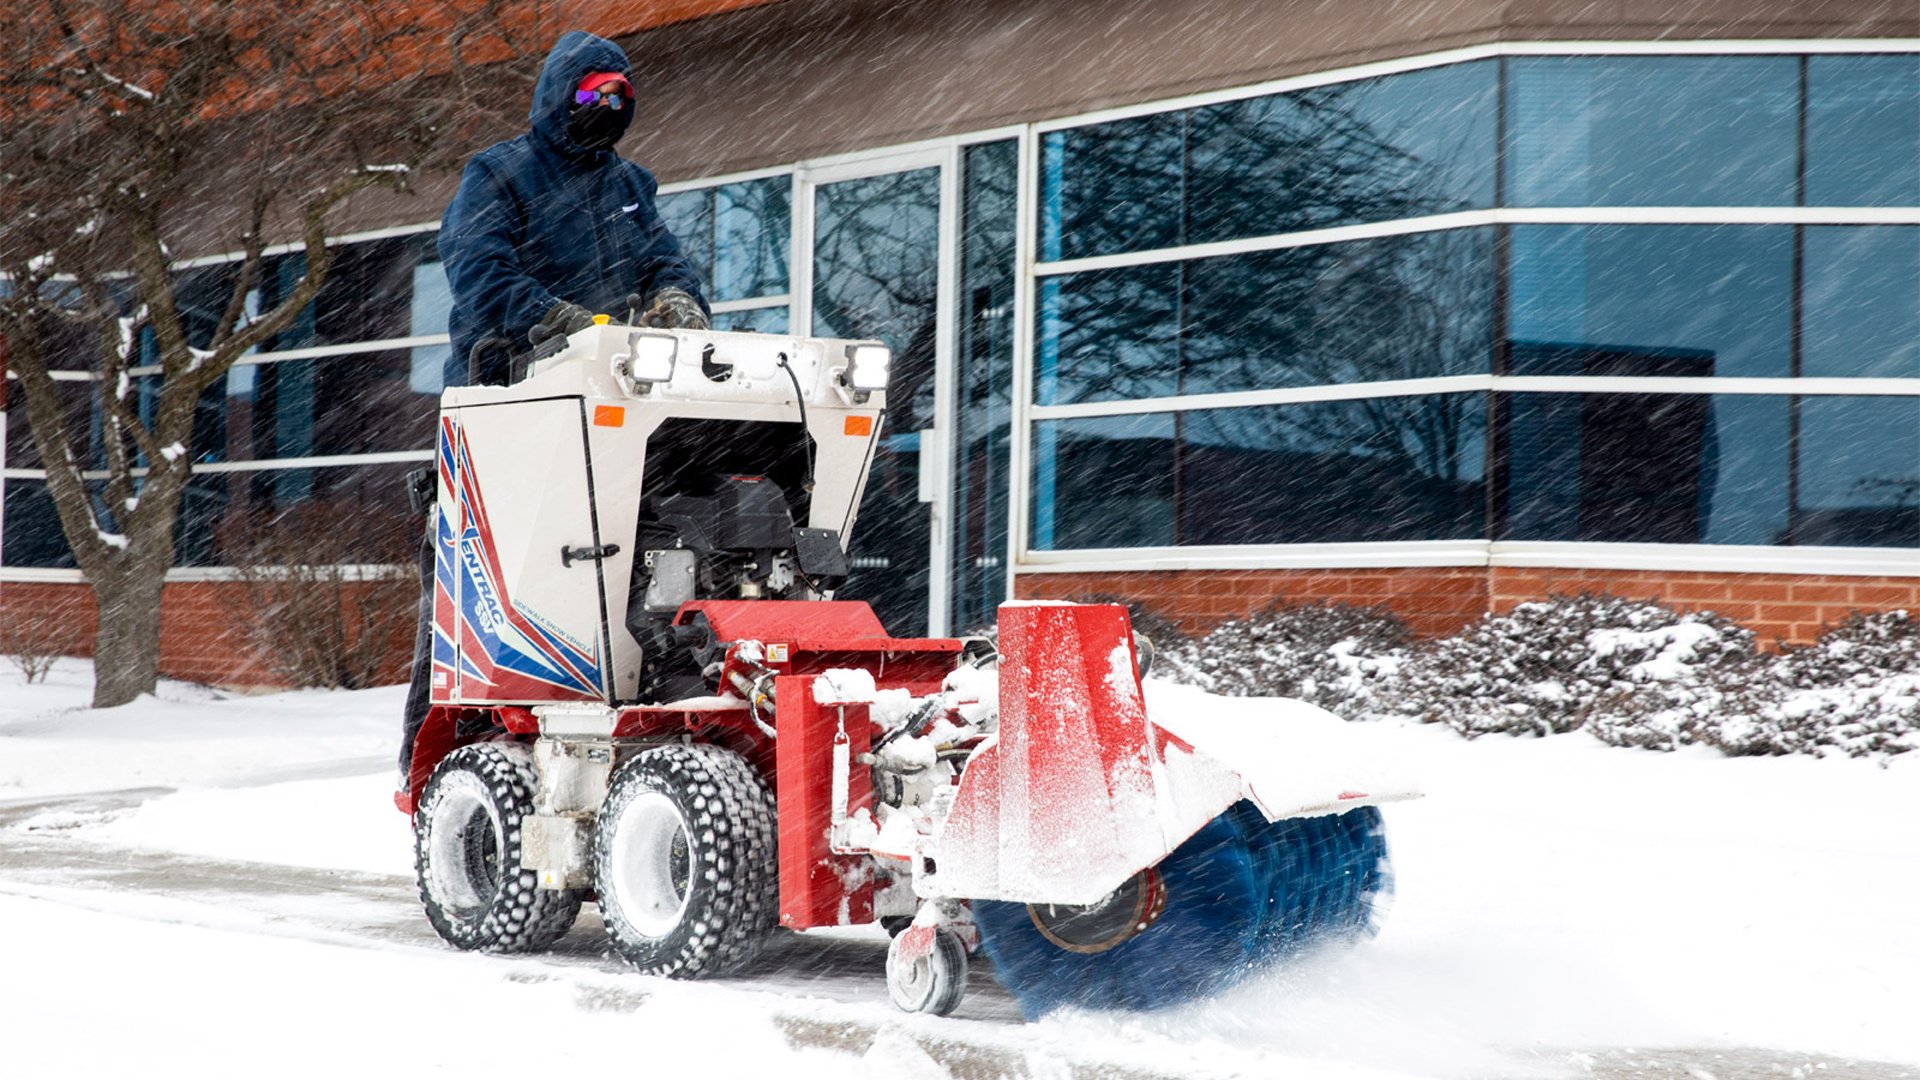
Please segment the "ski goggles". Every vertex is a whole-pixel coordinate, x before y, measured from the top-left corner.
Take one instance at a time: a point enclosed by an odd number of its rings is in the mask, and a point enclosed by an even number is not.
[[[632,98],[630,87],[626,83],[616,80],[608,80],[591,89],[576,89],[575,101],[578,106],[604,105],[616,110],[624,107]]]

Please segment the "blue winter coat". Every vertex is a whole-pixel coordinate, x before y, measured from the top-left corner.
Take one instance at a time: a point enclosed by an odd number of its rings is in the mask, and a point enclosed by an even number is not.
[[[465,384],[469,351],[476,342],[493,335],[511,339],[515,353],[528,350],[527,333],[561,299],[623,319],[629,294],[648,296],[665,287],[683,288],[707,306],[696,275],[655,207],[656,182],[651,174],[610,150],[587,150],[567,135],[567,121],[577,83],[592,70],[631,74],[625,51],[612,42],[579,30],[561,36],[546,60],[535,89],[528,133],[494,145],[474,155],[444,216],[437,244],[451,288],[449,384]],[[504,381],[505,368],[496,356],[482,374],[482,382]]]

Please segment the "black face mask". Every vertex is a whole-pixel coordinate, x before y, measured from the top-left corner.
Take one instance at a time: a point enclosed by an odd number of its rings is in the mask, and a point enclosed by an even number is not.
[[[568,121],[567,130],[571,139],[583,147],[592,150],[606,149],[614,145],[627,129],[633,116],[631,106],[618,109],[599,104],[574,107]]]

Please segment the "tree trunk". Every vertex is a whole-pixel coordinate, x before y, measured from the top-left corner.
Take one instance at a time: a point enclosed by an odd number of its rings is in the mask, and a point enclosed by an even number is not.
[[[104,576],[91,582],[99,613],[94,653],[95,679],[93,708],[109,708],[125,704],[154,691],[158,676],[161,594],[166,568],[163,562],[155,568],[129,567],[126,572]]]

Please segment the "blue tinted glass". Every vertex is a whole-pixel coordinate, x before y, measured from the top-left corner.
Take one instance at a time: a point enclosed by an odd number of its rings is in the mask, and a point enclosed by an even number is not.
[[[1507,91],[1506,200],[1516,206],[1796,205],[1799,62],[1795,57],[1679,57],[1523,58],[1510,59]]]
[[[1043,279],[1039,291],[1035,396],[1040,404],[1166,396],[1178,393],[1178,332],[1180,264],[1161,264]]]
[[[1186,243],[1199,243],[1492,206],[1497,65],[1482,61],[1197,108],[1190,113]]]
[[[663,219],[701,280],[710,283],[714,272],[714,235],[713,188],[705,188],[657,195],[655,204]]]
[[[788,253],[791,233],[790,220],[791,179],[783,176],[719,186],[715,191],[711,299],[722,301],[782,294],[788,290]]]
[[[1788,226],[1524,226],[1511,229],[1510,333],[1513,343],[1511,372],[1516,375],[1648,374],[1774,377],[1791,375],[1791,304],[1793,229]]]
[[[1807,545],[1920,547],[1920,397],[1877,398],[1808,396],[1800,399],[1800,474],[1793,543]]]
[[[1185,113],[1165,113],[1044,134],[1041,146],[1041,258],[1048,261],[1172,246],[1181,242],[1181,185]]]
[[[1040,287],[1036,400],[1042,405],[1476,373],[1490,370],[1493,283],[1491,230],[1457,230],[1320,245],[1045,278]]]
[[[1788,518],[1789,402],[1785,397],[1607,393],[1585,394],[1514,393],[1502,396],[1505,477],[1500,539],[1522,541],[1584,541],[1638,543],[1776,544],[1783,542]]]
[[[1808,59],[1806,197],[1810,205],[1912,206],[1920,203],[1920,55],[1883,56],[1813,56]]]
[[[450,289],[442,263],[433,261],[422,263],[415,268],[412,295],[410,334],[414,336],[447,334],[451,304]],[[436,396],[444,387],[444,372],[451,345],[414,347],[411,351],[410,385],[415,393]]]
[[[998,604],[1008,595],[1006,572],[1008,532],[1013,361],[1013,298],[1016,290],[1015,209],[1018,180],[1018,144],[1011,140],[966,148],[964,155],[960,240],[960,301],[954,370],[957,406],[954,419],[951,521],[953,532],[950,626],[962,631],[992,624]]]
[[[1187,304],[1181,392],[1204,393],[1489,372],[1493,291],[1491,230],[1460,230],[1284,249],[1185,263]]]
[[[1485,396],[1458,394],[1253,407],[1038,423],[1036,427],[1035,548],[1050,548],[1384,541],[1484,537]]]
[[[789,330],[789,310],[786,305],[772,307],[754,308],[714,314],[713,325],[716,330],[781,334]]]
[[[20,478],[4,479],[4,516],[6,527],[0,534],[0,562],[9,567],[70,568],[77,566],[67,543],[45,481]]]
[[[1920,226],[1827,227],[1807,227],[1804,234],[1802,375],[1920,378]]]
[[[1172,466],[1175,426],[1173,415],[1161,414],[1044,422],[1033,425],[1034,463],[1032,546],[1036,549],[1105,548],[1164,546],[1174,543],[1174,479]]]

